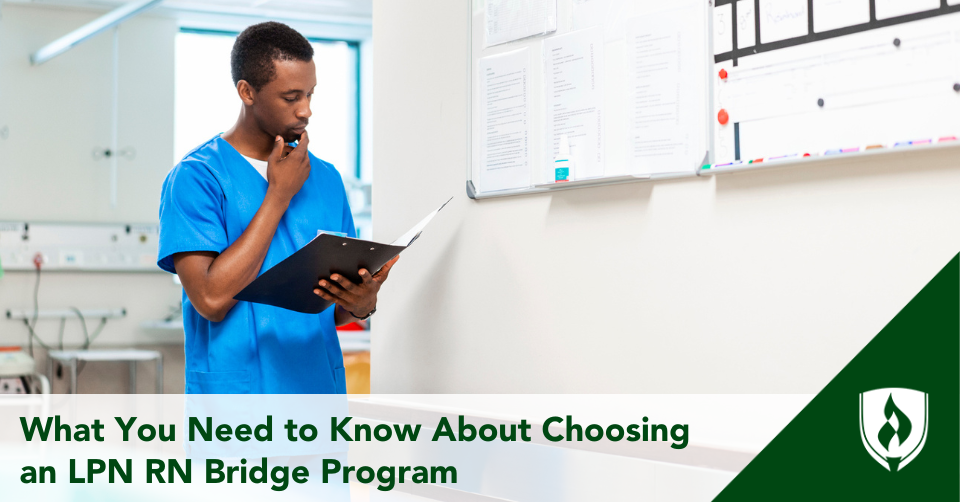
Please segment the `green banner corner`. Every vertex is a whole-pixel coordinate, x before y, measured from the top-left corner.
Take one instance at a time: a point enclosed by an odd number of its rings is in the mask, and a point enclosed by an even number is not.
[[[784,429],[716,498],[715,502],[845,500],[960,501],[960,255],[955,256],[916,296]]]

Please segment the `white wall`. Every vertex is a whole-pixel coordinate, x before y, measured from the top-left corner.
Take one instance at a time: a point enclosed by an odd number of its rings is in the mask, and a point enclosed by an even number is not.
[[[141,16],[120,26],[119,125],[119,148],[135,148],[136,158],[118,160],[118,207],[109,208],[109,160],[94,160],[92,150],[109,147],[111,135],[112,57],[112,33],[105,32],[42,65],[30,66],[29,55],[35,50],[102,14],[96,11],[14,5],[3,5],[0,40],[0,125],[9,127],[9,137],[0,143],[0,219],[62,221],[154,222],[158,219],[159,185],[171,167],[173,122],[173,39],[178,27],[173,19]]]
[[[399,262],[383,290],[373,329],[372,391],[377,392],[472,392],[817,393],[960,249],[960,157],[958,150],[890,155],[869,160],[838,160],[817,165],[670,182],[645,183],[574,190],[553,194],[474,201],[464,195],[467,149],[467,0],[374,0],[374,100],[375,238],[390,241],[450,195],[457,197]]]
[[[173,142],[173,39],[177,29],[175,20],[143,15],[120,26],[119,146],[136,148],[135,160],[119,159],[118,207],[109,207],[109,161],[92,159],[92,149],[110,145],[112,33],[105,32],[40,66],[30,66],[29,55],[43,45],[99,16],[102,12],[38,6],[3,4],[0,19],[0,128],[7,126],[10,136],[0,140],[0,220],[107,222],[157,222],[160,186],[171,165]],[[182,335],[145,331],[139,327],[142,320],[163,318],[179,300],[180,290],[166,273],[48,273],[43,275],[40,292],[40,309],[126,307],[129,317],[110,321],[96,344],[104,345],[182,341]],[[33,273],[9,272],[0,281],[0,314],[8,309],[32,309]],[[26,344],[26,330],[21,324],[0,318],[0,345]],[[78,322],[70,320],[65,331],[66,345],[83,342]],[[40,322],[38,332],[49,343],[56,340],[58,322]],[[90,320],[92,330],[98,320]]]

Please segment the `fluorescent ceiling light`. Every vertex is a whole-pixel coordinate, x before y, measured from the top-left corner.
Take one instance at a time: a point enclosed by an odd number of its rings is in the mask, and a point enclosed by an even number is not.
[[[66,51],[105,30],[117,25],[134,16],[161,3],[164,0],[142,0],[131,2],[117,8],[79,28],[46,45],[31,55],[30,60],[33,65],[39,65]]]

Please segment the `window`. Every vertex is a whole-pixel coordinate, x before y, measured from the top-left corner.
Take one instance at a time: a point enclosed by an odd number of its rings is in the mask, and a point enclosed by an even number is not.
[[[234,125],[240,110],[241,104],[232,81],[230,66],[230,52],[237,34],[231,33],[183,29],[176,37],[175,58],[175,101],[174,164],[192,149]],[[311,104],[312,115],[308,128],[311,152],[335,166],[346,180],[359,177],[359,50],[357,42],[315,40],[310,39],[315,51],[314,59],[317,69],[317,86]]]

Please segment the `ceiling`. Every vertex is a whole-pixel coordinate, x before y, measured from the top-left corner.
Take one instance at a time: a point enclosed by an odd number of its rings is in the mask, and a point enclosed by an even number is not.
[[[372,0],[165,0],[157,9],[169,12],[182,12],[270,17],[351,24],[370,25],[372,18]],[[121,0],[2,0],[6,3],[77,7],[107,10],[128,2]]]

